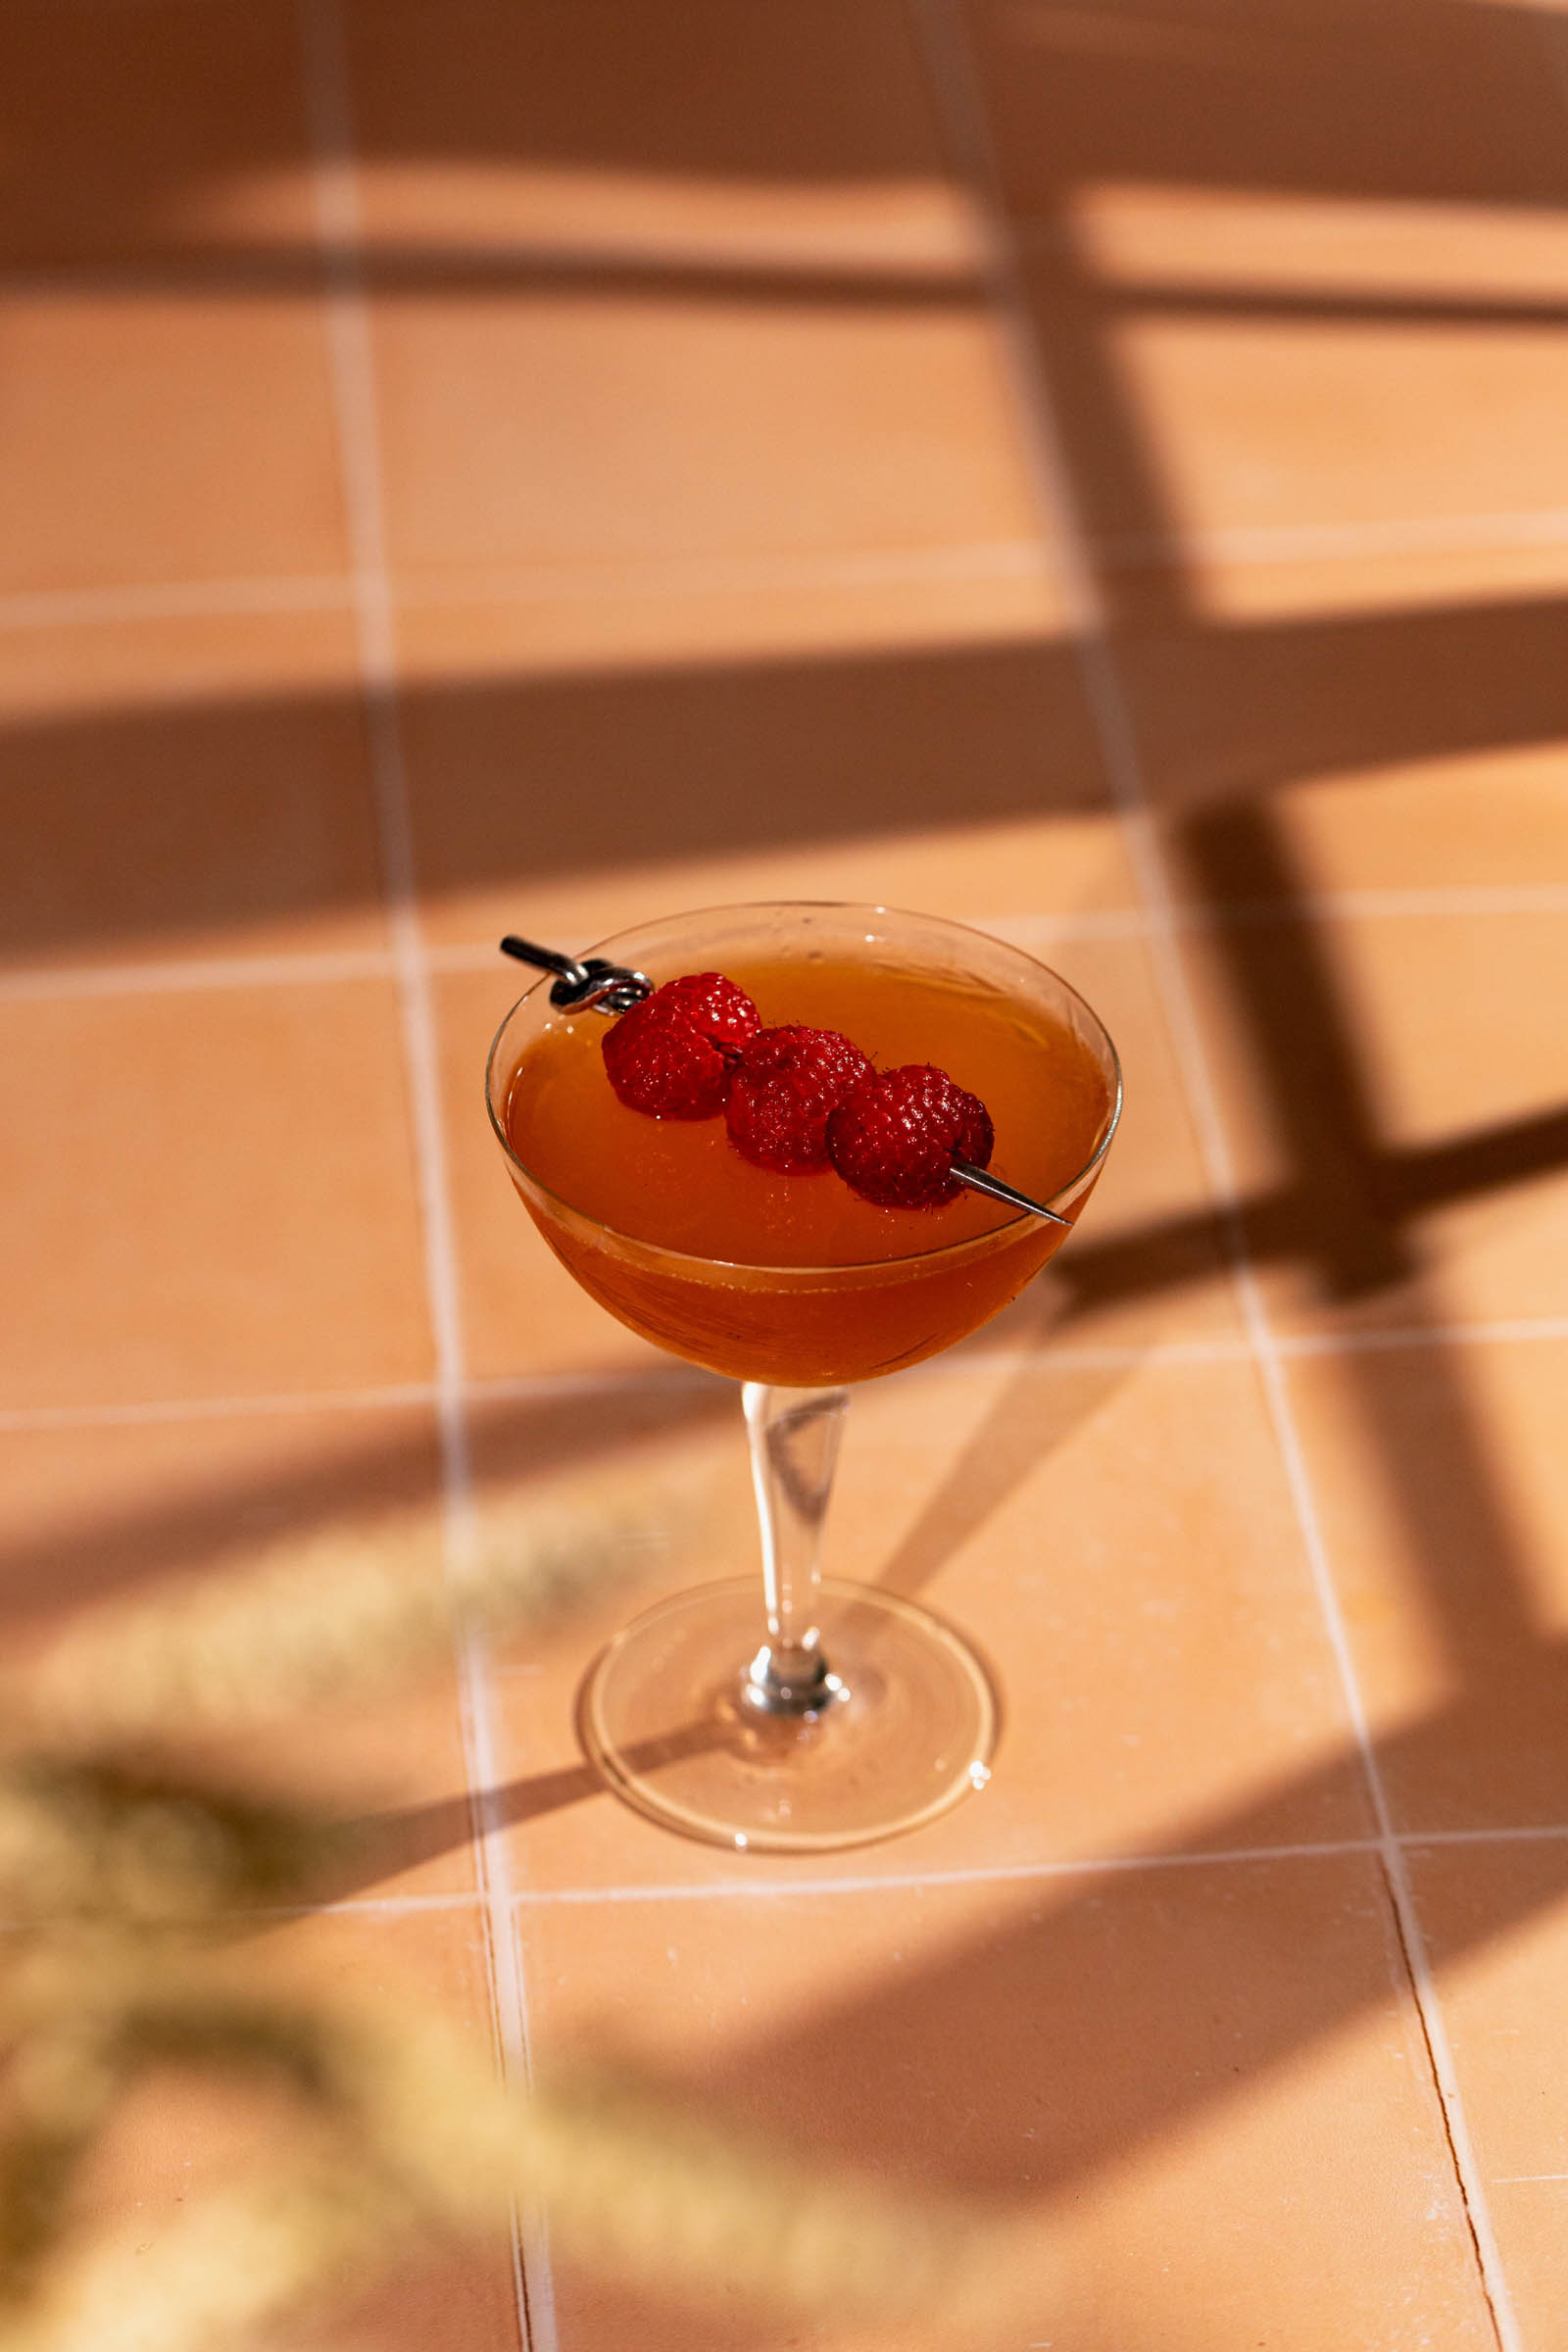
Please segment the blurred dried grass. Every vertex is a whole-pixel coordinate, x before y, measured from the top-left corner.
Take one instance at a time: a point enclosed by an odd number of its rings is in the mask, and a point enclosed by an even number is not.
[[[516,2089],[498,2081],[490,2051],[409,1997],[354,2010],[264,1981],[225,1933],[238,1913],[309,1901],[346,1833],[340,1825],[216,1788],[168,1756],[192,1730],[277,1720],[329,1692],[337,1704],[418,1672],[454,1636],[513,1629],[560,1614],[625,1549],[625,1529],[562,1524],[479,1552],[445,1583],[431,1574],[433,1524],[413,1520],[353,1542],[323,1538],[143,1601],[94,1611],[0,1695],[0,1912],[13,1926],[0,1966],[0,2027],[10,2063],[0,2156],[0,2352],[193,2352],[239,2344],[309,2300],[350,2292],[406,2252],[411,2232],[470,2240],[505,2234],[519,2208],[543,2214],[560,2244],[624,2278],[702,2300],[728,2292],[881,2327],[919,2316],[949,2342],[996,2340],[990,2282],[1013,2271],[993,2225],[973,2214],[888,2196],[871,2183],[710,2129],[613,2072]],[[102,2232],[83,2241],[72,2208],[82,2166],[126,2093],[167,2067],[264,2081],[286,2091],[295,2123],[286,2161],[213,2190],[153,2242]]]

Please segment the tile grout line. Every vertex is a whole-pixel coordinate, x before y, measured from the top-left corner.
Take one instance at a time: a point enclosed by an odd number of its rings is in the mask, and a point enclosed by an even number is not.
[[[1052,1880],[1136,1875],[1145,1872],[1211,1867],[1224,1868],[1379,1854],[1379,1839],[1366,1838],[1263,1847],[1080,1856],[1032,1863],[999,1864],[905,1873],[869,1873],[783,1880],[683,1882],[530,1889],[514,1897],[517,1909],[649,1901],[759,1899],[770,1901],[796,1894],[815,1895],[1031,1884]]]
[[[1568,548],[1568,508],[1459,514],[1452,517],[1395,517],[1383,522],[1310,522],[1271,525],[1221,525],[1186,533],[1115,534],[1094,540],[1095,552],[1110,569],[1155,568],[1203,558],[1264,564],[1374,559],[1383,554],[1478,553],[1517,547]]]
[[[1501,2352],[1524,2352],[1477,2161],[1403,1852],[1396,1834],[1285,1375],[1241,1228],[1238,1187],[1179,951],[1170,891],[1127,705],[1051,389],[1035,346],[1016,243],[1005,219],[982,88],[956,0],[912,0],[936,86],[966,172],[982,197],[994,245],[994,294],[1014,375],[1021,419],[1045,518],[1051,528],[1086,693],[1115,804],[1122,815],[1128,855],[1151,916],[1150,952],[1208,1178],[1230,1228],[1233,1277],[1373,1811],[1381,1859],[1485,2296]]]
[[[396,648],[384,535],[382,483],[368,299],[363,276],[348,63],[340,0],[297,0],[314,152],[313,180],[324,275],[323,302],[353,572],[355,612],[392,949],[400,999],[424,1250],[426,1290],[433,1330],[443,1486],[444,1551],[449,1575],[463,1573],[476,1545],[455,1234],[448,1184],[433,1006],[417,913],[407,771],[396,699]],[[509,1860],[490,1793],[499,1786],[495,1711],[483,1640],[470,1634],[455,1643],[469,1801],[487,1936],[493,2025],[503,2076],[531,2078],[528,2015],[514,1923]],[[547,2242],[536,2217],[514,2210],[511,2241],[518,2338],[528,2352],[556,2352]]]
[[[285,950],[262,955],[229,954],[125,964],[58,965],[0,974],[0,1004],[205,992],[274,986],[324,986],[396,977],[399,966],[394,949],[369,948],[320,952]]]
[[[298,1391],[96,1403],[0,1407],[0,1435],[22,1435],[74,1429],[143,1426],[256,1415],[388,1411],[440,1404],[440,1384],[426,1381],[332,1391]],[[980,1379],[999,1372],[1028,1369],[1043,1377],[1073,1377],[1084,1371],[1122,1367],[1159,1370],[1252,1362],[1251,1340],[1219,1338],[1056,1347],[1045,1355],[1033,1349],[998,1349],[911,1370],[909,1377]],[[1272,1347],[1283,1360],[1306,1360],[1377,1352],[1421,1352],[1439,1348],[1549,1346],[1568,1339],[1568,1315],[1344,1332],[1275,1333]],[[709,1384],[704,1374],[658,1366],[465,1378],[460,1387],[466,1411],[488,1404],[551,1399],[701,1393]]]
[[[754,555],[627,559],[621,565],[545,565],[526,569],[477,567],[386,573],[386,597],[393,609],[427,612],[485,603],[612,603],[626,599],[784,593],[903,583],[918,585],[1038,578],[1048,569],[1042,551],[1032,540],[978,540],[839,550],[800,555],[782,551]],[[298,574],[274,573],[121,584],[92,589],[40,589],[0,594],[0,634],[158,619],[326,611],[353,614],[359,590],[352,570]]]
[[[622,597],[729,595],[744,592],[1029,577],[1044,567],[1036,541],[941,542],[907,548],[869,548],[803,557],[783,552],[743,556],[630,560],[619,568],[556,565],[525,569],[464,569],[460,574],[402,572],[387,584],[394,605],[429,611],[477,602],[611,602]],[[1407,516],[1379,523],[1298,523],[1222,526],[1186,533],[1086,535],[1086,543],[1107,569],[1166,568],[1197,557],[1269,565],[1409,553],[1484,553],[1506,548],[1568,547],[1568,509],[1529,509],[1440,517]],[[356,588],[351,573],[261,574],[0,593],[0,633],[173,618],[355,610]]]
[[[904,1872],[842,1874],[814,1878],[657,1882],[517,1888],[508,1898],[514,1915],[539,1909],[662,1901],[771,1901],[796,1895],[819,1896],[1000,1886],[1186,1870],[1246,1868],[1361,1856],[1381,1860],[1383,1839],[1374,1836],[1240,1847],[1176,1847]],[[484,1911],[489,1898],[478,1888],[442,1893],[346,1896],[313,1903],[238,1906],[223,1915],[239,1922],[270,1922],[333,1916],[375,1918]],[[1445,1830],[1413,1830],[1396,1835],[1406,1852],[1457,1846],[1484,1847],[1568,1841],[1568,1822]],[[25,1921],[0,1919],[0,1935],[22,1931]]]
[[[192,618],[329,611],[350,612],[354,602],[353,582],[347,575],[331,572],[318,574],[278,574],[139,583],[89,589],[43,589],[0,595],[0,634],[38,629],[127,623],[156,618]]]
[[[513,1897],[516,1909],[660,1900],[768,1899],[798,1893],[822,1894],[867,1892],[893,1887],[909,1890],[1033,1883],[1051,1880],[1137,1875],[1144,1872],[1212,1868],[1222,1869],[1333,1859],[1359,1854],[1383,1862],[1386,1839],[1378,1833],[1367,1837],[1286,1842],[1273,1846],[1156,1849],[901,1873],[844,1875],[815,1879],[688,1882],[529,1888]],[[1568,1840],[1568,1823],[1394,1833],[1395,1842],[1406,1852],[1440,1847],[1506,1845]]]
[[[1568,912],[1568,883],[1344,890],[1305,894],[1288,906],[1267,900],[1170,904],[1158,919],[1146,906],[967,916],[962,919],[1015,945],[1150,939],[1159,920],[1175,931],[1201,933],[1220,928],[1295,922],[1302,913],[1314,920],[1370,922]],[[0,972],[0,1004],[281,986],[326,986],[397,976],[401,967],[396,947],[231,953],[119,964],[51,964]],[[425,972],[468,974],[496,969],[493,944],[452,942],[420,946]]]

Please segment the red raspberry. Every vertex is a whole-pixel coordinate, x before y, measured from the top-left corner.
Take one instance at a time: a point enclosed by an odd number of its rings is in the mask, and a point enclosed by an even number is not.
[[[804,1172],[828,1166],[827,1124],[836,1107],[871,1070],[866,1056],[842,1034],[798,1024],[761,1029],[747,1047],[734,1070],[725,1112],[729,1135],[744,1156],[761,1166],[781,1172]]]
[[[994,1146],[993,1123],[983,1103],[933,1065],[905,1065],[869,1077],[833,1113],[828,1130],[832,1163],[853,1190],[881,1206],[931,1207],[953,1200],[963,1188],[951,1169],[956,1155],[980,1168],[988,1165]]]
[[[662,986],[619,1017],[604,1038],[602,1049],[611,1087],[626,1106],[653,1116],[695,1120],[714,1116],[723,1107],[731,1064],[746,1039],[757,1031],[760,1020],[754,1004],[737,985],[717,973],[685,976]]]
[[[722,1050],[737,1053],[758,1033],[761,1023],[756,1004],[737,984],[717,972],[684,976],[662,986],[649,1001],[676,1005],[705,1039]]]

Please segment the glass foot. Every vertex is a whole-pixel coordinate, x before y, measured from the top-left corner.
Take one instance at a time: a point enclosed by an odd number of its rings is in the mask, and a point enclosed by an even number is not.
[[[986,1783],[998,1733],[997,1701],[979,1659],[944,1624],[906,1600],[872,1589],[824,1580],[816,1597],[822,1648],[836,1687],[824,1705],[807,1714],[768,1715],[747,1696],[759,1638],[760,1587],[749,1577],[674,1594],[627,1626],[601,1655],[582,1690],[579,1724],[585,1748],[616,1793],[643,1814],[689,1837],[742,1850],[819,1851],[862,1843],[916,1828]]]

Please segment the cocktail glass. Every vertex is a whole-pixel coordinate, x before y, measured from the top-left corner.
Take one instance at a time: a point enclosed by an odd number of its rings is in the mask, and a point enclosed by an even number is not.
[[[668,1351],[740,1381],[760,1524],[763,1572],[674,1593],[626,1626],[598,1659],[581,1690],[580,1736],[609,1785],[640,1812],[683,1834],[742,1850],[828,1850],[906,1831],[938,1815],[988,1779],[1000,1722],[993,1681],[973,1647],[934,1614],[894,1592],[820,1576],[823,1532],[850,1387],[936,1354],[986,1322],[1016,1296],[1062,1243],[1101,1172],[1119,1115],[1122,1087],[1114,1048],[1096,1014],[1062,979],[1020,950],[950,921],[878,907],[784,903],[713,908],[655,922],[603,942],[590,953],[661,983],[696,971],[723,971],[757,996],[764,1023],[802,1020],[844,1029],[878,1061],[932,1060],[988,1102],[998,1133],[995,1168],[1054,1214],[1037,1215],[974,1199],[955,1240],[952,1211],[878,1210],[873,1239],[836,1240],[824,1262],[767,1262],[801,1255],[770,1233],[701,1249],[703,1168],[679,1183],[683,1248],[665,1241],[658,1177],[629,1198],[624,1174],[644,1151],[734,1153],[717,1120],[700,1146],[613,1103],[602,1068],[603,1012],[557,1006],[544,977],[507,1014],[486,1070],[489,1112],[514,1184],[547,1244],[584,1289],[619,1320]],[[581,1102],[610,1121],[609,1141],[573,1115],[569,1088],[547,1115],[546,1074],[574,1071]],[[839,1186],[833,1172],[757,1181],[776,1203],[779,1187]]]

